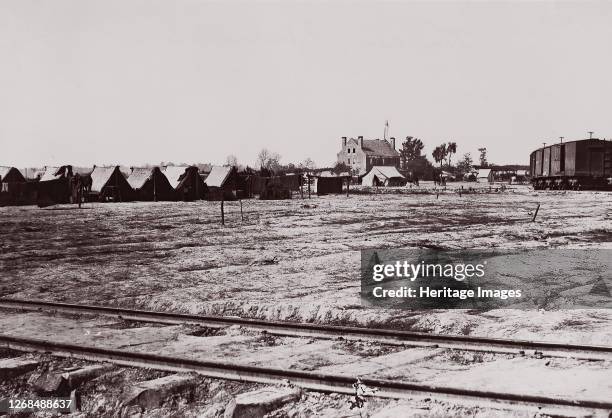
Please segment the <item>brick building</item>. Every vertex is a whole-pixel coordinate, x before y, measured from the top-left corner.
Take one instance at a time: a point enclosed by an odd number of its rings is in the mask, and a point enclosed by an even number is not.
[[[345,163],[358,175],[363,175],[370,171],[373,166],[392,166],[398,168],[400,167],[400,155],[395,148],[395,138],[390,138],[390,140],[381,140],[379,139],[369,140],[359,136],[357,139],[353,138],[342,137],[342,149],[337,155],[337,159],[338,163]]]

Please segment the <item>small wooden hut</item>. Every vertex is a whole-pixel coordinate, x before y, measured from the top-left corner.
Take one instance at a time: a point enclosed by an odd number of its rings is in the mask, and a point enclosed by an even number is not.
[[[103,202],[110,201],[128,201],[133,200],[134,193],[132,188],[118,166],[106,167],[99,167],[95,166],[91,174],[91,189],[89,193],[89,201],[95,200]]]
[[[175,192],[167,178],[158,167],[152,167],[148,168],[132,168],[129,177],[126,179],[134,191],[134,199],[144,201],[167,201],[176,200]]]
[[[188,201],[200,200],[205,198],[208,192],[208,188],[202,179],[200,175],[198,167],[194,166],[164,166],[161,170],[174,190],[175,194],[177,200]]]
[[[316,177],[316,184],[315,184],[317,195],[334,194],[341,194],[343,191],[343,182],[348,181],[348,177],[331,176],[329,177],[323,176],[321,177]]]
[[[227,166],[213,166],[205,181],[209,191],[208,200],[234,200],[238,198],[243,197],[239,190],[242,190],[240,185],[244,182],[238,175],[235,167]]]
[[[27,204],[28,200],[27,181],[20,171],[14,167],[8,167],[0,166],[0,205],[10,205]]]
[[[71,180],[73,176],[72,165],[64,165],[60,167],[56,167],[46,166],[37,185],[38,193],[37,201],[38,205],[42,207],[57,204],[70,203],[72,194],[71,187]]]

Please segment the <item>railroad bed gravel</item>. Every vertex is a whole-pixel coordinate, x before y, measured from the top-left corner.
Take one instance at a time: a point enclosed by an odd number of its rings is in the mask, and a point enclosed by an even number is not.
[[[80,409],[64,416],[71,417],[142,417],[152,418],[172,416],[191,418],[222,418],[237,397],[263,390],[282,393],[287,388],[283,385],[274,386],[230,381],[193,376],[193,385],[181,390],[157,393],[140,399],[134,395],[140,392],[139,387],[169,377],[186,375],[158,371],[108,365],[109,369],[100,375],[77,385],[74,389],[80,400]],[[495,408],[483,408],[455,405],[433,399],[409,401],[391,401],[384,399],[368,398],[363,408],[358,412],[350,407],[351,397],[346,395],[302,392],[299,398],[280,404],[268,412],[268,417],[295,417],[304,418],[314,416],[334,418],[371,416],[380,418],[394,416],[431,417],[461,417],[465,416],[488,417],[492,415],[508,417],[528,417],[532,414]],[[0,391],[5,397],[18,398],[28,398],[66,396],[64,392],[41,392],[40,383],[45,377],[72,372],[99,365],[90,362],[39,355],[34,355],[0,349],[0,362],[9,359],[26,359],[38,363],[35,368],[24,374],[0,381]],[[52,415],[47,412],[37,412],[28,416],[45,417]]]
[[[288,337],[275,337],[262,332],[233,327],[217,330],[177,325],[161,326],[94,316],[58,315],[3,310],[0,319],[0,335],[27,338],[108,349],[116,349],[188,359],[227,362],[243,365],[318,372],[353,377],[384,379],[429,385],[496,392],[547,396],[605,402],[612,398],[612,385],[608,375],[612,365],[610,361],[591,362],[569,359],[555,359],[543,357],[466,352],[436,348],[411,348],[367,342]],[[524,370],[530,370],[529,379],[525,378]]]

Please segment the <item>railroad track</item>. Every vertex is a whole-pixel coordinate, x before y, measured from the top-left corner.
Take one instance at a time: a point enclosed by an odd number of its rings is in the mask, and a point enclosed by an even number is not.
[[[612,361],[612,347],[606,346],[585,345],[466,336],[433,334],[398,330],[356,327],[274,321],[234,317],[209,316],[140,310],[111,307],[12,299],[0,299],[0,308],[79,314],[97,315],[144,322],[173,325],[188,324],[211,328],[223,328],[236,325],[246,328],[264,331],[271,335],[309,337],[324,339],[342,338],[348,340],[370,341],[388,344],[415,347],[443,348],[460,350],[521,355],[534,355],[538,357],[550,357],[571,358],[594,361]]]
[[[110,362],[121,366],[138,367],[175,372],[194,372],[208,377],[251,382],[278,384],[283,382],[313,391],[347,394],[354,394],[353,385],[356,381],[356,376],[339,375],[297,370],[245,365],[214,361],[207,361],[112,349],[105,349],[89,346],[60,343],[36,339],[15,337],[0,335],[0,346],[11,350],[42,353],[63,357],[76,358],[98,362]],[[557,397],[475,390],[391,380],[362,378],[361,382],[374,392],[370,396],[398,399],[414,399],[431,398],[453,402],[454,403],[515,410],[525,410],[564,416],[575,416],[588,412],[590,416],[609,417],[612,410],[612,402],[580,399],[566,399]]]
[[[424,347],[446,347],[456,349],[503,352],[520,352],[524,350],[536,350],[543,356],[554,354],[564,357],[586,357],[590,359],[609,360],[612,347],[568,346],[559,344],[478,338],[463,336],[446,336],[391,330],[306,324],[227,317],[203,316],[62,303],[0,299],[0,308],[43,312],[51,314],[60,313],[111,317],[135,321],[173,325],[195,325],[216,328],[238,325],[280,336],[305,336],[328,339],[341,337],[346,339],[375,341],[387,344]],[[248,382],[273,384],[288,383],[309,390],[353,395],[357,376],[353,374],[342,374],[258,366],[251,365],[136,352],[122,349],[105,349],[85,344],[70,344],[32,338],[0,335],[0,347],[18,351],[50,354],[59,357],[75,358],[97,362],[109,362],[122,366],[137,367],[174,372],[194,372],[207,377]],[[513,392],[502,392],[418,383],[408,381],[371,378],[361,378],[362,383],[373,390],[370,396],[398,399],[434,399],[462,405],[497,408],[544,413],[563,416],[585,415],[609,417],[612,410],[612,402],[595,399],[568,399],[558,396],[536,395]]]

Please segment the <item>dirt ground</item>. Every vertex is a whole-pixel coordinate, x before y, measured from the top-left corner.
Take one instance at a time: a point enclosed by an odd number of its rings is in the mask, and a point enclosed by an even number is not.
[[[0,296],[146,308],[150,309],[341,324],[375,325],[434,332],[612,345],[612,313],[606,310],[524,311],[515,310],[472,311],[418,311],[362,308],[359,296],[360,249],[416,247],[451,248],[612,248],[612,193],[534,191],[526,186],[516,186],[503,190],[485,187],[473,193],[458,193],[459,184],[435,192],[430,184],[417,189],[404,188],[385,193],[327,196],[279,201],[243,200],[243,221],[238,202],[225,202],[225,226],[221,225],[220,202],[179,202],[87,204],[81,210],[69,205],[42,209],[35,207],[0,207]],[[537,204],[541,204],[536,222],[530,222]]]

